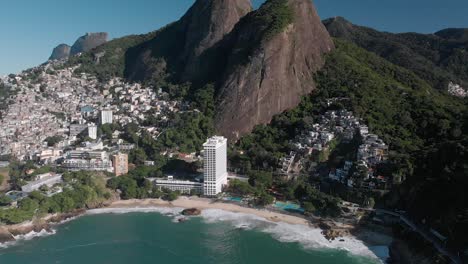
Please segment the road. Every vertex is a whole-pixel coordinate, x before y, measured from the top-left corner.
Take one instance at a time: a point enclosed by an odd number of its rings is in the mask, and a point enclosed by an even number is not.
[[[405,223],[407,225],[412,228],[412,230],[416,232],[420,235],[427,241],[431,243],[441,254],[448,257],[453,263],[458,264],[462,264],[462,260],[459,257],[452,253],[447,250],[440,242],[437,238],[436,238],[429,232],[423,228],[419,226],[409,219],[407,216],[393,212],[385,210],[379,209],[378,209],[374,211],[383,213],[388,214],[399,217],[401,221]]]

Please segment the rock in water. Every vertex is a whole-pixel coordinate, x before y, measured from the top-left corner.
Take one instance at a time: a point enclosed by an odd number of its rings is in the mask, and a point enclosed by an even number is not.
[[[11,242],[11,241],[15,241],[15,239],[12,234],[8,231],[8,229],[4,227],[0,227],[0,243]]]
[[[201,214],[201,210],[196,208],[189,208],[191,209],[186,209],[181,212],[182,215],[187,216],[197,216]]]
[[[107,42],[108,34],[104,32],[99,32],[101,33],[88,33],[77,40],[71,48],[70,54],[71,56],[75,55],[79,53],[86,52],[95,48]]]
[[[54,48],[54,49],[51,56],[50,56],[49,60],[59,60],[66,59],[68,58],[70,54],[71,48],[69,45],[65,44],[61,44]]]

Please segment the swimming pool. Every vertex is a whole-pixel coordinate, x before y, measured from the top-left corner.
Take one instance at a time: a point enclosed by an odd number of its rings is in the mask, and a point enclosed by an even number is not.
[[[242,202],[243,198],[239,197],[227,197],[225,198],[224,199],[224,200],[236,202]]]
[[[6,192],[6,196],[13,200],[13,201],[17,201],[22,199],[28,196],[28,194],[24,192],[16,191],[11,191],[7,193]]]
[[[287,211],[297,212],[302,213],[304,213],[304,209],[300,207],[300,205],[292,203],[278,202],[277,201],[274,205],[274,207]]]

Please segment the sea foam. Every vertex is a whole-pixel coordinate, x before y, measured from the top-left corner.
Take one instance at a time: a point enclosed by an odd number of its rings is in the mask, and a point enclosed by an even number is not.
[[[329,241],[321,234],[321,229],[308,226],[290,224],[281,222],[277,223],[254,215],[239,213],[234,213],[216,209],[208,209],[202,211],[202,216],[205,222],[212,223],[220,221],[230,223],[235,227],[244,229],[255,230],[270,234],[273,238],[279,241],[289,243],[298,243],[306,249],[321,249],[325,250],[330,249],[347,251],[351,254],[356,255],[379,259],[361,240],[351,236],[343,237],[343,241],[339,241],[340,239]]]
[[[38,232],[32,231],[26,234],[25,234],[14,236],[12,237],[16,240],[14,241],[7,242],[3,243],[0,243],[0,248],[6,248],[15,245],[20,242],[25,241],[31,240],[38,237],[43,237],[56,234],[56,230],[55,229],[51,229],[50,232],[44,229]]]
[[[105,208],[89,210],[86,213],[86,215],[109,214],[116,214],[139,213],[159,213],[165,215],[180,215],[180,214],[183,210],[183,208],[170,207],[149,207],[151,208],[143,207],[138,207],[134,208]]]

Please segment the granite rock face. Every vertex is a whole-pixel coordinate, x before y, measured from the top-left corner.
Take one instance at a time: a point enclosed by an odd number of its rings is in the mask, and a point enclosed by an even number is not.
[[[70,55],[71,48],[69,45],[65,44],[61,44],[54,48],[54,49],[51,56],[50,56],[49,60],[58,60],[67,59]]]
[[[201,64],[200,59],[203,53],[217,45],[235,26],[243,16],[244,16],[253,10],[249,0],[197,0],[182,18],[178,21],[168,25],[157,32],[154,38],[131,49],[127,55],[126,78],[136,81],[148,80],[154,76],[161,76],[170,71],[178,79],[182,81],[192,81],[195,79],[199,79],[202,74],[200,71]]]
[[[197,0],[187,13],[178,21],[169,25],[155,33],[153,38],[129,49],[126,54],[125,77],[133,81],[153,81],[169,76],[171,80],[181,83],[190,82],[199,88],[210,82],[215,85],[217,110],[215,120],[217,132],[233,141],[250,132],[256,125],[269,123],[273,116],[298,105],[302,96],[308,94],[315,89],[313,76],[324,64],[323,55],[334,48],[333,41],[326,30],[310,0],[269,0],[257,10],[253,11],[249,0]]]
[[[81,37],[75,42],[71,48],[70,53],[71,56],[75,55],[79,53],[86,52],[95,48],[107,42],[108,34],[104,32],[99,32],[101,33],[88,33],[85,35]]]
[[[183,80],[189,80],[200,74],[197,72],[202,65],[200,65],[202,60],[200,56],[209,49],[212,48],[222,40],[227,34],[231,32],[240,19],[252,11],[252,7],[250,1],[246,0],[198,0],[195,4],[182,19],[183,23],[186,24],[186,40],[183,55],[183,60],[186,64],[183,76]]]
[[[322,23],[311,1],[307,0],[288,0],[287,3],[292,10],[294,15],[293,22],[287,26],[285,30],[266,40],[261,40],[260,44],[248,58],[247,62],[238,63],[239,50],[243,50],[246,42],[255,41],[258,32],[249,22],[239,26],[234,35],[232,50],[219,90],[217,113],[215,124],[218,132],[232,140],[236,140],[252,130],[256,125],[269,123],[274,115],[295,107],[300,103],[301,97],[312,92],[315,88],[313,76],[324,64],[324,54],[335,48],[332,40]]]

